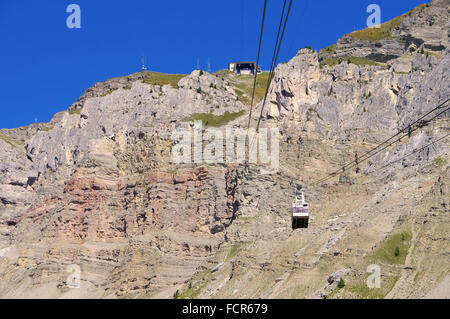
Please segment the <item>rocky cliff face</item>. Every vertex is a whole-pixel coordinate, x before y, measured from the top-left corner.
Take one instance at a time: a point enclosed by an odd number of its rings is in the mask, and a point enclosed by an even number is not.
[[[317,181],[399,131],[449,98],[448,18],[450,9],[448,1],[433,1],[431,5],[419,7],[384,27],[381,34],[359,32],[345,36],[333,48],[318,52],[304,48],[290,61],[277,67],[263,115],[263,126],[280,128],[280,170],[273,174],[261,174],[257,164],[176,164],[171,162],[172,131],[176,128],[192,129],[191,119],[217,120],[215,126],[246,127],[247,117],[238,112],[248,110],[248,81],[226,72],[210,73],[194,71],[191,75],[171,77],[144,72],[95,84],[67,111],[58,113],[51,122],[0,132],[0,297],[172,297],[177,289],[181,297],[193,298],[230,297],[448,297],[450,286],[448,268],[449,256],[448,145],[448,111],[370,159],[324,183]],[[290,217],[294,186],[299,182],[307,185],[312,217],[309,228],[292,230]],[[365,285],[367,265],[380,265],[383,285],[373,291]],[[67,265],[79,265],[81,272],[81,288],[71,290]],[[346,287],[337,290],[336,283],[341,276],[345,279]],[[259,101],[252,122],[253,126],[263,105]]]
[[[424,50],[437,51],[444,51],[448,46],[448,0],[442,0],[440,1],[433,1],[432,4],[425,4],[421,5],[407,13],[381,25],[380,29],[369,29],[356,31],[344,36],[329,50],[324,50],[321,55],[321,59],[345,57],[362,57],[381,62],[388,62],[399,58],[406,54]]]

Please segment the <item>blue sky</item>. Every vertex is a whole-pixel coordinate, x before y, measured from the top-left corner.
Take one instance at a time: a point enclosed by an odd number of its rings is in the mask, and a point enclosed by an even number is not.
[[[146,55],[150,70],[168,73],[190,73],[196,66],[198,57],[202,69],[206,70],[209,59],[212,71],[225,68],[230,60],[256,60],[263,0],[230,0],[224,1],[202,0],[185,1],[177,0],[130,0],[126,1],[100,0],[54,0],[26,1],[0,0],[0,105],[1,109],[0,128],[9,128],[27,125],[35,121],[48,122],[56,112],[67,109],[88,88],[94,84],[113,77],[126,75],[139,71],[141,56]],[[294,0],[291,14],[278,62],[286,62],[295,55],[299,48],[310,45],[315,49],[320,49],[336,42],[339,37],[356,29],[364,29],[368,15],[365,8],[372,3],[380,4],[382,23],[428,1],[424,0]],[[282,0],[269,0],[261,60],[262,69],[268,69],[271,61],[276,30],[281,12]],[[81,6],[81,29],[69,29],[66,25],[66,8],[71,2]]]

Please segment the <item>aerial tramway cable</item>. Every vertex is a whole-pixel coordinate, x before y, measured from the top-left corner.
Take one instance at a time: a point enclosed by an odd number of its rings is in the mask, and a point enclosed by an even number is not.
[[[450,133],[424,146],[419,149],[415,149],[410,153],[400,158],[390,162],[383,166],[375,169],[370,172],[372,173],[381,169],[383,169],[406,158],[431,146],[442,140],[446,139],[449,135],[450,137]]]
[[[261,25],[260,35],[258,49],[257,59],[255,72],[254,77],[252,96],[250,108],[248,125],[248,129],[250,128],[251,118],[255,92],[258,67],[259,63],[261,46],[263,34],[265,18],[266,9],[267,5],[267,0],[265,0],[264,4],[262,20]]]
[[[281,46],[284,36],[291,9],[293,1],[294,0],[290,0],[290,1],[286,16],[284,23],[283,30],[278,44],[277,42],[275,48],[274,53],[274,57],[275,57],[272,61],[271,70],[268,79],[265,93],[260,115],[257,122],[256,131],[257,132],[259,131],[259,127],[267,97],[271,81],[272,81],[274,74],[275,67],[277,63],[278,58]],[[283,12],[281,17],[280,26],[281,28],[281,22],[283,18],[284,10],[284,6],[283,8]],[[278,33],[281,30],[279,29]],[[278,36],[277,39],[278,41]]]
[[[274,67],[276,64],[281,45],[286,27],[293,0],[290,0],[290,2],[283,29],[282,28],[281,39],[280,36],[281,28],[283,24],[284,16],[286,5],[287,0],[284,0],[284,3],[280,19],[275,46],[274,49],[273,55],[266,88],[263,105],[262,109],[263,108],[266,100],[271,80],[273,76],[274,71]],[[248,130],[250,129],[251,117],[251,112],[253,104],[256,85],[256,74],[255,72],[254,84],[253,88],[251,108],[249,116],[248,126]],[[255,140],[257,136],[255,135],[250,143],[250,136],[249,139],[249,144],[251,150]],[[256,131],[257,133],[259,129],[259,125],[262,114],[262,111],[259,117],[257,126]],[[259,50],[258,52],[258,59],[259,57]],[[261,45],[261,38],[260,43]],[[262,32],[261,35],[262,37]]]
[[[404,128],[388,139],[384,141],[378,145],[374,148],[368,151],[361,156],[362,158],[368,155],[373,152],[405,131],[409,132],[406,134],[410,137],[413,131],[411,127],[415,124],[419,123],[421,121],[427,116],[436,110],[439,109],[447,103],[450,99],[447,99],[436,107],[431,110],[422,116],[418,119],[404,127]],[[340,172],[352,167],[348,167],[354,163],[354,161],[353,161],[344,165],[339,169],[329,174],[331,177],[331,175],[335,175]],[[321,181],[317,182],[320,183]]]
[[[321,183],[343,172],[347,169],[353,168],[360,163],[374,156],[385,149],[399,141],[404,137],[409,136],[415,131],[422,127],[450,109],[450,107],[448,107],[442,111],[435,115],[430,119],[424,121],[423,119],[434,111],[441,108],[444,104],[448,102],[450,99],[447,99],[446,101],[440,104],[435,108],[428,112],[420,118],[415,121],[388,139],[378,145],[374,148],[365,153],[360,157],[358,159],[358,163],[355,163],[355,161],[350,162],[346,164],[339,169],[329,174],[325,177],[316,182],[315,184]],[[385,144],[401,134],[401,133],[405,131],[407,132],[395,140],[386,145],[387,146],[381,147]],[[420,123],[420,124],[414,128],[411,128],[413,124]],[[375,151],[372,155],[371,153]],[[381,149],[378,148],[382,147]]]

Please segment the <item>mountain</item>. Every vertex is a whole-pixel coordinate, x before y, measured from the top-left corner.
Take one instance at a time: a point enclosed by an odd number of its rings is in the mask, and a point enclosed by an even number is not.
[[[361,30],[343,36],[335,45],[317,52],[309,48],[301,49],[289,62],[277,65],[265,108],[261,111],[267,73],[258,76],[256,91],[257,104],[252,113],[252,128],[262,113],[261,128],[279,128],[279,169],[269,174],[261,173],[262,164],[202,163],[175,164],[172,159],[172,133],[179,128],[195,133],[194,119],[202,121],[204,129],[247,128],[253,77],[222,71],[212,74],[202,71],[172,75],[146,71],[100,83],[89,89],[68,110],[59,113],[48,123],[37,123],[26,127],[0,130],[0,297],[123,298],[224,298],[421,298],[450,297],[449,192],[449,165],[448,112],[450,55],[448,47],[450,3],[443,0],[434,0],[374,29]],[[297,182],[306,185],[311,214],[309,228],[291,229],[291,212]],[[364,154],[420,118],[429,119],[434,116],[433,121],[421,121],[404,137],[364,161]],[[374,264],[381,272],[381,287],[369,289],[365,283]],[[324,181],[325,177],[356,158],[359,154],[358,166],[347,169]],[[70,280],[79,271],[81,281],[79,289],[72,289]],[[336,286],[341,277],[345,285]]]

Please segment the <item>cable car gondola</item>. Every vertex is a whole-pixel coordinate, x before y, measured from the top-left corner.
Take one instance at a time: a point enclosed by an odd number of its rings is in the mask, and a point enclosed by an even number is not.
[[[296,188],[295,201],[293,204],[292,221],[292,229],[302,228],[306,228],[308,227],[309,217],[309,204],[305,201],[305,197],[304,190],[302,186],[303,185],[298,184]],[[298,199],[298,192],[301,191],[301,200]]]

